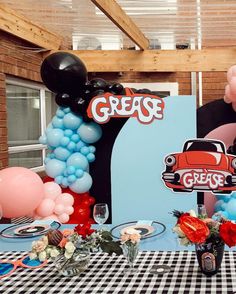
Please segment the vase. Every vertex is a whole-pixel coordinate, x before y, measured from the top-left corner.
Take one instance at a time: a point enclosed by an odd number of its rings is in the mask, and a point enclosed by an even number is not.
[[[124,272],[128,274],[131,274],[136,272],[136,270],[134,268],[134,262],[138,254],[139,250],[139,245],[138,243],[134,243],[130,242],[131,243],[124,243],[122,246],[123,253],[126,258],[126,259],[128,262],[128,269],[125,269]]]
[[[224,251],[224,243],[220,242],[217,243],[213,242],[205,242],[207,243],[199,244],[195,245],[196,252],[197,258],[201,271],[207,276],[211,276],[216,274],[220,268],[223,257]]]
[[[75,251],[72,257],[68,259],[63,255],[59,255],[54,261],[55,266],[59,273],[67,277],[78,275],[86,270],[88,266],[90,259],[90,255],[89,251]]]

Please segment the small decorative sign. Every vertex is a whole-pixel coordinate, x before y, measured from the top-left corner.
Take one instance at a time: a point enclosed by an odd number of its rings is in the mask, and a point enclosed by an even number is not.
[[[193,190],[198,191],[211,191],[214,193],[218,193],[229,194],[236,190],[236,157],[232,155],[227,154],[225,150],[225,146],[221,141],[200,139],[195,139],[186,141],[182,153],[169,154],[165,159],[166,169],[162,174],[162,178],[166,186],[176,192],[192,192]]]
[[[88,117],[93,118],[93,120],[100,124],[107,123],[111,118],[116,117],[136,117],[139,122],[143,124],[150,124],[155,119],[159,120],[163,119],[164,103],[163,99],[151,94],[134,94],[130,89],[126,88],[126,95],[116,95],[109,93],[105,93],[101,95],[95,97],[91,100],[87,110]]]

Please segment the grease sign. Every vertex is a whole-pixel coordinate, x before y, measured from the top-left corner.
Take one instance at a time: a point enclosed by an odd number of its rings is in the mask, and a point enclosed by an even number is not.
[[[94,121],[101,124],[106,123],[113,117],[135,117],[141,123],[146,124],[150,124],[155,119],[159,120],[163,119],[164,103],[163,99],[158,97],[154,95],[144,94],[134,94],[130,89],[126,88],[126,95],[114,95],[110,93],[105,93],[102,95],[97,96],[92,99],[87,110],[88,117],[93,118]]]

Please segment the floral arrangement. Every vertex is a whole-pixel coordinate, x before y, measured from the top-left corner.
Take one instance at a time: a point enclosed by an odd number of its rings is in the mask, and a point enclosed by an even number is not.
[[[71,259],[76,251],[86,250],[90,252],[96,251],[100,249],[104,252],[110,254],[114,253],[118,255],[122,254],[121,244],[120,241],[113,241],[113,239],[110,232],[106,231],[96,231],[92,229],[90,224],[83,224],[75,226],[74,230],[66,229],[62,231],[56,230],[52,230],[47,233],[47,235],[43,236],[40,240],[32,242],[32,249],[29,255],[31,259],[38,259],[42,262],[51,258],[55,258],[60,255],[64,255],[65,259]]]
[[[215,215],[215,218],[208,218],[206,214],[206,216],[197,216],[194,210],[192,210],[186,213],[175,210],[172,214],[177,218],[177,222],[173,230],[178,236],[181,245],[186,245],[199,244],[211,242],[215,244],[225,244],[231,247],[236,245],[236,224],[235,224],[219,215]]]
[[[137,230],[133,228],[129,228],[125,230],[121,235],[121,242],[122,246],[124,244],[128,246],[137,245],[135,244],[139,243],[141,237],[138,230]]]

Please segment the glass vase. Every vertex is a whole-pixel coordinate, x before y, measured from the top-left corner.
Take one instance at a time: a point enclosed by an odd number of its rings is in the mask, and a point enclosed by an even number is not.
[[[55,266],[59,273],[67,277],[78,275],[86,270],[90,261],[90,255],[89,251],[75,251],[72,257],[68,259],[63,255],[59,255],[54,261]]]
[[[131,243],[126,243],[122,245],[123,253],[126,258],[126,259],[128,262],[128,269],[126,269],[123,271],[127,274],[132,274],[136,272],[136,270],[134,268],[134,262],[138,254],[139,250],[139,244],[137,243],[133,243],[129,242]]]
[[[211,276],[216,274],[220,268],[223,257],[224,251],[224,243],[220,242],[219,243],[211,242],[205,242],[207,243],[199,244],[195,245],[196,253],[199,266],[202,272],[203,273],[207,276]]]

